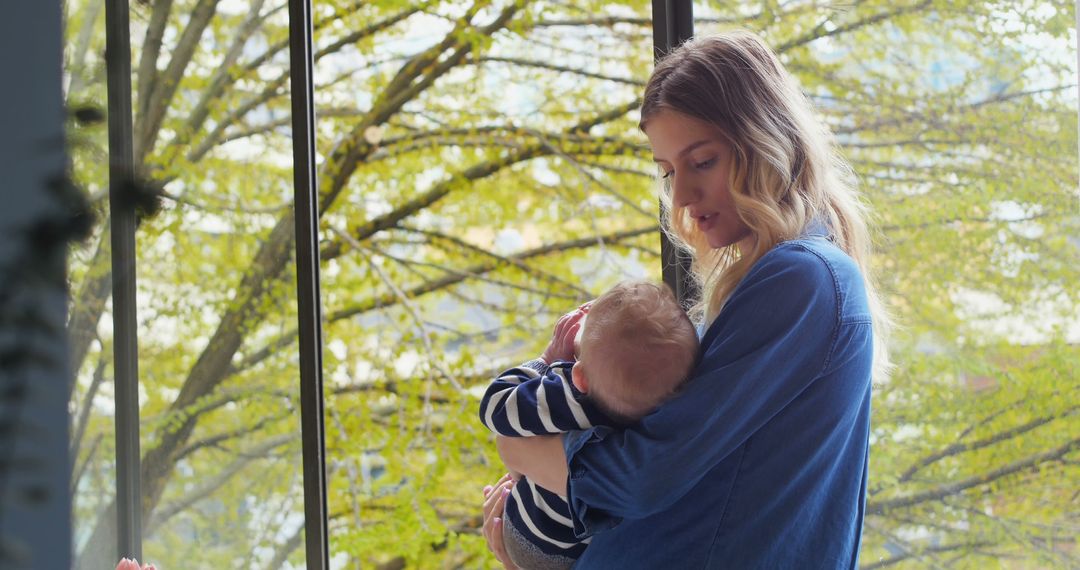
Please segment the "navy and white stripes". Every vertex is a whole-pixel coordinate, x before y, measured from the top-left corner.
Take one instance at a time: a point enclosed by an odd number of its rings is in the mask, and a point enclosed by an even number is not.
[[[611,423],[573,385],[571,378],[572,362],[557,362],[549,366],[541,360],[532,360],[502,373],[494,379],[484,395],[480,407],[480,420],[491,430],[501,435],[520,437],[557,434]],[[523,535],[546,553],[576,558],[582,554],[589,541],[576,538],[565,498],[537,486],[523,477],[514,487],[506,505],[506,517]]]

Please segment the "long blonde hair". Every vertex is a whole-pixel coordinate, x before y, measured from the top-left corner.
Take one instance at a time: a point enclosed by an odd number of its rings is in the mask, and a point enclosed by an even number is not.
[[[732,31],[688,40],[658,62],[646,86],[641,109],[641,127],[643,131],[649,119],[662,110],[675,111],[713,125],[723,133],[732,149],[732,167],[729,173],[729,184],[737,213],[756,238],[752,251],[742,256],[735,245],[717,249],[711,248],[686,209],[673,205],[670,191],[661,191],[663,226],[672,242],[692,255],[691,274],[703,294],[691,312],[710,323],[754,263],[779,243],[796,238],[815,220],[825,224],[833,242],[855,260],[862,272],[871,309],[875,335],[874,378],[883,379],[890,368],[885,348],[891,321],[879,297],[870,272],[871,237],[865,220],[869,212],[858,196],[851,167],[840,157],[830,130],[815,115],[812,105],[767,45],[757,36],[747,31]]]

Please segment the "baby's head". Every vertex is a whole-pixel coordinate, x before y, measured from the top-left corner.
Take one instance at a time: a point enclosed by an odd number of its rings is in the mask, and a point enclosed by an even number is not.
[[[615,421],[630,423],[646,415],[675,392],[694,366],[698,348],[698,338],[693,325],[667,286],[647,281],[623,281],[607,291],[590,305],[581,333],[577,361],[572,372],[574,384]]]

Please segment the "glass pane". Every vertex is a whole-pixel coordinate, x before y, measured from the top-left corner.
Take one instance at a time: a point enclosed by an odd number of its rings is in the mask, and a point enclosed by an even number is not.
[[[136,161],[142,172],[144,190],[159,195],[148,203],[137,233],[137,253],[144,557],[161,568],[282,568],[303,566],[303,554],[295,549],[304,536],[297,354],[292,345],[273,343],[296,330],[290,115],[288,89],[287,12],[279,2],[176,2],[131,2],[131,30]],[[111,357],[96,347],[81,365],[75,405],[85,401],[100,352],[105,355],[104,381],[79,455],[97,454],[78,486],[76,533],[81,569],[114,566],[115,539],[108,532],[114,494],[111,403]],[[69,98],[88,97],[104,107],[103,32],[99,2],[69,2],[69,62],[73,85]],[[94,191],[105,188],[105,129],[99,129],[85,149],[75,151],[77,175]],[[73,292],[96,274],[86,269],[97,240],[73,259]],[[110,316],[107,304],[94,316],[107,348]]]
[[[960,3],[788,2],[779,7],[711,1],[697,12],[699,34],[737,26],[757,31],[778,51],[835,133],[873,211],[878,234],[877,273],[900,327],[891,341],[896,368],[891,380],[875,387],[872,464],[862,558],[865,564],[894,568],[957,567],[1018,567],[1063,568],[1076,566],[1073,484],[1078,475],[1076,464],[1061,460],[1075,442],[1076,424],[1073,398],[1061,397],[1074,391],[1080,323],[1077,252],[1077,91],[1075,5],[1071,2],[1007,2]]]
[[[540,354],[557,317],[627,276],[660,276],[655,169],[636,125],[637,98],[652,63],[652,38],[648,3],[536,3],[512,12],[503,1],[478,9],[465,2],[361,3],[339,1],[316,4],[316,92],[324,203],[322,222],[326,331],[327,425],[332,557],[347,568],[402,565],[412,568],[491,567],[494,563],[480,536],[480,488],[503,474],[490,435],[477,419],[479,397],[494,373]]]
[[[114,500],[116,496],[113,329],[110,311],[112,282],[108,209],[108,145],[105,119],[107,103],[104,55],[105,47],[105,11],[103,2],[79,2],[66,4],[65,73],[65,99],[69,108],[100,115],[96,121],[74,123],[68,126],[69,147],[73,181],[87,193],[93,205],[96,222],[92,235],[83,242],[71,245],[68,262],[70,297],[68,331],[72,348],[75,379],[70,406],[72,423],[71,430],[73,509],[73,539],[76,556],[86,556],[94,549],[98,561],[106,563],[117,553],[115,534],[104,538],[101,533],[116,516]]]

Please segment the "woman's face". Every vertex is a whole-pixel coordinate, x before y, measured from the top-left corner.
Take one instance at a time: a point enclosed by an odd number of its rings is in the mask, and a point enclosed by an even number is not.
[[[710,124],[675,111],[664,109],[648,118],[644,129],[653,151],[654,159],[660,166],[671,187],[674,208],[686,208],[698,231],[703,233],[711,247],[719,248],[737,244],[744,255],[753,245],[751,230],[738,218],[729,187],[728,178],[732,163],[732,149],[718,129]]]

